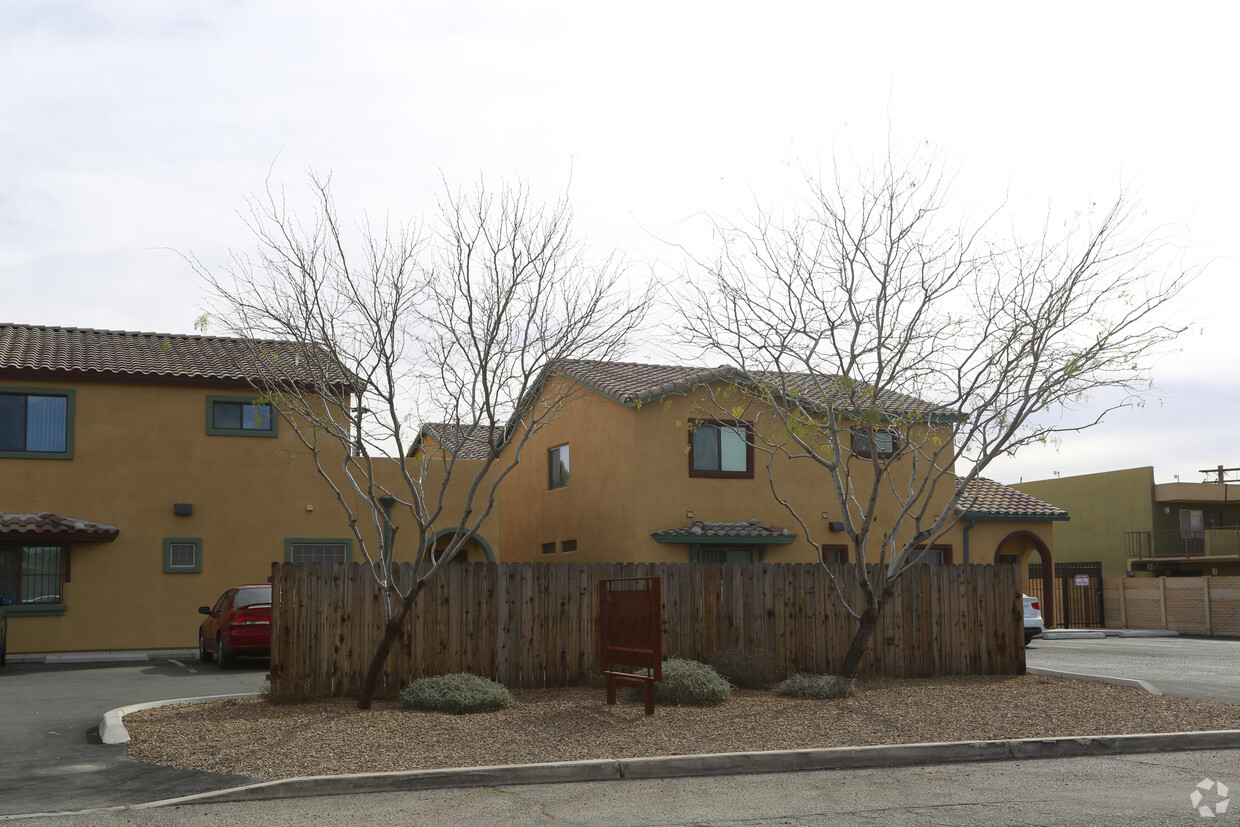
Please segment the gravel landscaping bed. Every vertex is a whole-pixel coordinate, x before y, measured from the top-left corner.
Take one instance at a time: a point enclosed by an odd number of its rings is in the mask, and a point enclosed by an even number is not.
[[[1136,688],[1029,675],[862,681],[853,698],[830,701],[792,700],[761,691],[736,690],[728,703],[717,707],[659,707],[653,717],[644,716],[641,702],[624,701],[608,708],[601,687],[514,691],[516,707],[493,713],[464,715],[400,710],[393,702],[378,702],[364,713],[349,699],[275,706],[260,700],[230,700],[154,708],[126,715],[131,755],[141,762],[269,779],[316,775],[665,755],[949,741],[1240,729],[1240,706],[1149,694]]]

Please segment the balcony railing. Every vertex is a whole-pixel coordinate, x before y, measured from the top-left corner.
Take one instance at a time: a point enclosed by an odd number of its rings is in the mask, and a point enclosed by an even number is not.
[[[1179,530],[1125,532],[1127,558],[1181,558],[1232,556],[1240,556],[1240,526],[1227,526],[1189,532],[1185,534]]]

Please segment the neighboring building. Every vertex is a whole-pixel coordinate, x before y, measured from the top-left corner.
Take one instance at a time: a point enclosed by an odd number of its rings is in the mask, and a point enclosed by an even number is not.
[[[1154,483],[1154,468],[1145,467],[1021,483],[1016,488],[1065,508],[1074,516],[1071,522],[1055,528],[1056,561],[1101,561],[1103,577],[1142,576],[1187,576],[1240,575],[1240,484],[1223,481]],[[1224,469],[1208,472],[1223,477]]]
[[[228,586],[268,580],[273,561],[353,559],[353,542],[333,493],[321,480],[297,439],[268,403],[255,397],[240,366],[253,356],[252,343],[235,339],[0,324],[0,599],[10,599],[8,650],[17,652],[182,647],[195,645],[199,606],[211,604]]]

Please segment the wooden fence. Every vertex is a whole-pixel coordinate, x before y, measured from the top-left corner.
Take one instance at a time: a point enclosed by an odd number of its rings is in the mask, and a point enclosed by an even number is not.
[[[1175,630],[1183,634],[1215,636],[1240,636],[1240,577],[1206,577],[1110,578],[1104,579],[1105,626],[1112,628]]]
[[[714,651],[733,647],[773,653],[791,671],[826,673],[839,666],[856,628],[822,566],[815,564],[513,564],[477,563],[448,565],[423,590],[388,661],[384,684],[399,687],[416,677],[465,671],[490,677],[512,687],[564,686],[591,680],[598,674],[597,583],[599,578],[661,576],[664,656],[703,659]],[[1011,566],[943,565],[921,567],[904,575],[885,610],[862,665],[862,676],[906,677],[958,674],[1020,674],[1025,668],[1018,569]],[[345,694],[356,689],[382,634],[381,594],[363,565],[274,564],[271,685]],[[855,565],[831,567],[852,600],[861,596]],[[413,568],[405,565],[400,571],[404,583],[412,582]]]

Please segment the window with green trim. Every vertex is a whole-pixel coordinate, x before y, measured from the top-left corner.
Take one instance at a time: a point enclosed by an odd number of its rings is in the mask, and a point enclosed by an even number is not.
[[[34,459],[72,459],[75,392],[71,390],[0,387],[0,457]]]
[[[267,437],[276,437],[278,433],[278,419],[270,403],[259,398],[240,396],[223,396],[209,395],[207,399],[207,434],[212,435]]]
[[[163,573],[200,573],[202,569],[202,538],[164,538],[163,543]]]
[[[13,601],[7,610],[23,607],[54,609],[62,606],[63,587],[67,551],[62,545],[3,543],[0,547],[0,600]]]
[[[352,562],[352,540],[348,538],[285,538],[285,561],[293,563],[310,563],[331,564]]]

